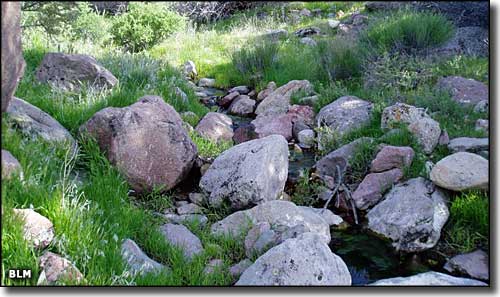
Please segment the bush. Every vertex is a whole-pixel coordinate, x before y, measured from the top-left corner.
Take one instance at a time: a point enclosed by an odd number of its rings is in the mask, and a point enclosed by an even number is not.
[[[418,50],[440,45],[450,39],[454,33],[454,25],[442,15],[426,12],[399,11],[387,19],[381,19],[367,30],[362,39],[376,48],[381,51],[401,50],[406,51],[413,49]]]
[[[248,42],[248,46],[244,46],[239,50],[231,53],[231,59],[233,64],[242,75],[249,77],[253,84],[256,84],[259,79],[263,77],[265,71],[275,66],[277,62],[279,49],[279,44],[275,42],[265,41],[260,41],[253,44]]]
[[[102,13],[102,15],[94,12],[86,2],[82,2],[78,5],[80,13],[76,20],[72,25],[73,29],[73,38],[91,42],[98,45],[102,45],[110,41],[112,36],[110,32],[112,23],[110,19],[106,18]]]
[[[346,79],[359,76],[361,72],[361,55],[357,45],[342,39],[336,39],[334,40],[323,40],[319,42],[317,46],[318,54],[318,60],[320,63],[321,68],[328,81],[333,82],[340,79]]]
[[[165,5],[136,2],[129,4],[129,12],[123,14],[117,17],[113,23],[111,30],[115,43],[133,52],[141,51],[149,48],[165,39],[171,34],[185,27],[185,18],[174,12],[168,10]]]

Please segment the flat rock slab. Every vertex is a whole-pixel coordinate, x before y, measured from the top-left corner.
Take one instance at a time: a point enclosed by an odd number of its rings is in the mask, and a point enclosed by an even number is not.
[[[477,152],[489,149],[489,138],[478,138],[462,137],[451,139],[448,145],[448,149],[454,153],[459,152]]]
[[[156,274],[164,270],[168,270],[169,268],[149,258],[139,247],[133,240],[129,239],[125,239],[121,247],[121,253],[123,260],[127,263],[128,269],[132,276],[143,275],[148,273],[152,273]]]
[[[443,188],[455,191],[461,191],[473,189],[477,189],[488,190],[489,184],[489,164],[488,160],[476,154],[465,152],[458,152],[441,159],[432,169],[430,175],[430,179],[437,185]]]
[[[488,254],[481,250],[477,250],[470,253],[457,255],[452,258],[445,264],[444,269],[451,273],[455,273],[468,276],[477,279],[485,280],[489,280],[489,259]]]
[[[55,234],[54,228],[52,222],[47,218],[43,216],[31,209],[13,209],[14,214],[19,216],[23,222],[23,232],[24,237],[34,248],[41,249],[48,247],[54,238]]]
[[[439,79],[437,84],[436,89],[448,92],[451,94],[453,100],[461,104],[466,105],[474,105],[484,100],[488,100],[489,98],[488,86],[481,82],[475,80],[457,76],[450,76]]]
[[[168,223],[161,226],[160,231],[164,236],[167,242],[182,249],[183,253],[186,258],[191,259],[195,256],[203,252],[203,247],[199,238],[194,235],[188,228],[182,225],[177,225]]]
[[[49,285],[62,285],[66,284],[77,285],[81,283],[84,279],[84,277],[80,271],[68,260],[64,258],[57,254],[47,251],[40,257],[39,262],[41,270],[37,284],[38,286]]]
[[[455,277],[445,274],[437,272],[432,271],[428,272],[422,273],[408,277],[400,277],[385,279],[380,280],[368,285],[372,286],[487,286],[487,284],[483,282],[471,279]]]

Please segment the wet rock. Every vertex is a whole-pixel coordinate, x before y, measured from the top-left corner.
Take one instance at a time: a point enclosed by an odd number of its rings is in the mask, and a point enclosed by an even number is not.
[[[389,193],[385,195],[384,200],[378,204],[368,212],[367,216],[368,222],[368,227],[371,231],[391,239],[394,247],[398,250],[408,252],[416,252],[425,250],[435,246],[440,237],[441,231],[449,216],[449,212],[446,204],[447,200],[442,191],[434,187],[432,183],[424,178],[418,177],[396,185]]]
[[[366,176],[356,190],[352,195],[352,197],[358,209],[365,210],[378,203],[381,199],[384,192],[390,188],[403,177],[403,172],[398,167],[393,169],[379,173],[371,173]]]
[[[203,209],[199,206],[198,205],[193,203],[189,203],[181,206],[177,208],[177,212],[179,215],[192,214],[201,214],[203,213]]]
[[[209,78],[201,78],[198,82],[198,86],[201,87],[214,87],[215,85],[215,79]]]
[[[240,94],[248,94],[250,92],[250,88],[247,86],[243,86],[243,85],[242,86],[238,86],[231,88],[228,92],[230,93],[234,92],[238,92]]]
[[[488,150],[489,146],[489,138],[478,138],[462,137],[458,137],[460,138],[455,138],[450,141],[448,145],[448,149],[453,152],[476,152],[484,150]]]
[[[224,199],[229,201],[233,209],[239,209],[276,199],[281,195],[287,178],[288,170],[288,144],[285,138],[279,135],[271,135],[264,138],[248,141],[235,146],[227,150],[216,158],[206,173],[202,177],[200,183],[200,188],[208,197],[209,204],[213,206],[219,205]]]
[[[284,137],[288,140],[292,139],[292,126],[293,128],[292,120],[292,116],[287,114],[280,114],[278,115],[267,115],[259,116],[254,120],[250,123],[255,127],[255,132],[258,138],[263,138],[275,134],[280,135]]]
[[[254,111],[254,109],[256,102],[246,95],[240,95],[235,99],[234,99],[229,108],[229,113],[236,115],[245,116],[251,115]]]
[[[2,179],[9,179],[14,175],[16,174],[22,177],[23,173],[21,165],[17,159],[8,151],[2,149],[1,154],[1,175]]]
[[[476,112],[480,113],[484,113],[489,111],[489,104],[488,100],[482,100],[475,105],[474,110]]]
[[[398,168],[402,169],[410,166],[415,155],[414,150],[410,147],[402,147],[386,145],[377,154],[375,158],[371,163],[371,172],[380,172],[388,170],[394,168]]]
[[[489,98],[488,86],[483,83],[478,81],[457,76],[450,76],[439,79],[436,85],[436,89],[443,91],[449,92],[451,95],[453,100],[461,104],[466,105],[475,105],[481,101],[490,99]]]
[[[370,122],[373,107],[372,103],[360,99],[354,96],[343,96],[333,102],[322,108],[316,117],[316,121],[321,123],[329,127],[336,133],[340,136],[348,132],[361,127]]]
[[[270,94],[276,90],[277,86],[275,82],[273,81],[272,81],[268,83],[265,89],[259,92],[257,96],[257,101],[259,102],[263,100]]]
[[[431,271],[427,272],[418,274],[408,277],[399,277],[379,280],[368,285],[372,286],[487,286],[487,284],[483,282],[471,279],[454,277],[449,275],[437,272]]]
[[[195,256],[203,252],[203,248],[201,242],[189,229],[182,225],[177,225],[168,223],[160,226],[160,231],[164,236],[166,241],[172,245],[178,247],[182,250],[185,257],[191,259]]]
[[[300,39],[300,43],[304,44],[308,46],[316,46],[317,44],[317,42],[313,39],[309,37],[304,37]]]
[[[43,249],[49,246],[54,238],[55,234],[54,227],[51,221],[47,218],[43,216],[31,209],[13,209],[14,214],[18,216],[23,223],[23,235],[24,239],[30,243],[34,248],[39,249]]]
[[[133,189],[137,192],[150,192],[156,187],[161,187],[165,190],[171,189],[186,177],[192,167],[197,154],[197,149],[182,125],[182,121],[175,109],[158,96],[144,96],[130,106],[121,108],[109,107],[98,112],[86,123],[80,129],[81,134],[87,132],[96,138],[101,150],[105,152],[108,159],[122,172]]]
[[[241,94],[237,92],[232,92],[222,98],[218,103],[220,106],[224,107],[228,107],[233,101],[236,98]]]
[[[215,112],[209,112],[204,116],[198,124],[195,129],[201,136],[212,141],[217,142],[221,140],[224,141],[231,141],[234,134],[232,127],[233,123],[231,118],[224,114]]]
[[[293,33],[298,37],[306,37],[308,36],[320,34],[321,32],[320,28],[316,27],[305,27],[307,28],[303,28],[296,31]]]
[[[39,263],[41,270],[37,284],[38,286],[49,285],[62,285],[66,284],[77,285],[83,283],[84,277],[80,271],[68,260],[64,258],[57,254],[47,251],[39,258]]]
[[[313,130],[311,129],[307,129],[299,132],[298,135],[297,139],[299,142],[299,146],[303,148],[310,148],[314,146],[315,144],[315,134]]]
[[[489,132],[489,120],[485,119],[478,119],[475,124],[475,130],[478,131],[483,131],[487,133]]]
[[[291,96],[299,91],[308,94],[312,94],[313,90],[312,84],[306,80],[293,80],[278,88],[268,95],[257,107],[255,111],[256,115],[261,115],[278,114],[285,113],[289,110]]]
[[[143,275],[148,273],[152,273],[156,274],[160,272],[169,268],[149,258],[139,247],[133,240],[129,239],[125,239],[121,247],[121,253],[123,260],[127,263],[128,269],[132,276]]]
[[[458,152],[441,159],[433,168],[430,175],[430,179],[437,185],[443,188],[455,191],[461,191],[473,189],[479,189],[488,190],[489,182],[489,167],[488,160],[476,154],[465,152]]]
[[[468,276],[472,278],[484,280],[489,280],[489,259],[488,254],[481,250],[477,250],[470,253],[458,255],[452,258],[447,262],[443,268],[447,271],[451,273],[456,273],[460,275]]]
[[[234,131],[233,140],[235,144],[239,144],[248,141],[252,140],[257,139],[257,136],[255,132],[255,128],[253,125],[249,124],[249,125],[240,126]]]
[[[248,259],[245,259],[230,267],[229,272],[231,275],[232,276],[236,278],[239,278],[244,271],[254,263],[252,261]]]
[[[52,86],[66,90],[73,91],[79,90],[83,83],[90,84],[92,87],[100,89],[109,89],[118,84],[118,79],[109,71],[105,68],[92,57],[88,55],[79,54],[47,53],[44,57],[40,65],[37,69],[35,74],[38,81],[44,83],[48,83]]]
[[[9,61],[1,64],[1,75],[2,79],[1,92],[1,109],[2,113],[6,111],[10,101],[13,97],[19,82],[24,73],[25,66],[26,64],[23,57],[21,38],[21,3],[19,2],[2,2],[1,27],[2,34],[1,43],[1,61]]]
[[[351,285],[351,277],[346,265],[341,258],[331,252],[328,246],[320,240],[317,240],[317,235],[311,233],[307,233],[295,238],[289,239],[277,246],[272,248],[256,260],[249,268],[245,270],[236,284],[237,286],[246,285],[277,285],[281,286],[286,285]]]

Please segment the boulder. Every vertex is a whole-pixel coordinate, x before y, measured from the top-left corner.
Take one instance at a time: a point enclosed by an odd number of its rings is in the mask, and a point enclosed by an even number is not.
[[[197,78],[198,74],[195,63],[193,61],[189,60],[185,62],[183,66],[183,71],[186,76],[191,79]]]
[[[199,193],[189,193],[188,198],[191,202],[198,205],[202,205],[205,200],[205,196],[203,194]]]
[[[32,105],[21,99],[14,97],[7,108],[7,112],[9,115],[9,121],[12,121],[18,129],[20,129],[22,133],[29,137],[34,138],[39,137],[50,142],[64,142],[72,145],[73,148],[76,148],[76,141],[72,136],[62,125],[49,115],[37,107]]]
[[[308,36],[320,34],[321,32],[320,28],[316,27],[305,27],[307,28],[303,28],[296,31],[293,33],[298,37],[306,37]]]
[[[478,119],[475,124],[475,130],[478,131],[483,131],[487,133],[489,133],[489,120],[485,119]]]
[[[228,107],[233,101],[236,98],[241,94],[237,92],[231,92],[219,100],[218,104],[223,107]]]
[[[168,213],[163,215],[163,216],[167,222],[175,224],[182,224],[189,223],[198,222],[202,227],[205,226],[208,221],[208,219],[205,215],[199,214],[187,214],[179,215],[171,213]]]
[[[351,285],[351,277],[347,267],[340,257],[331,252],[327,244],[317,239],[317,235],[310,233],[306,233],[296,238],[292,238],[269,250],[255,261],[249,268],[245,270],[236,284],[238,286],[268,286],[272,285],[283,286],[316,286]]]
[[[449,212],[446,204],[447,200],[443,192],[435,187],[431,182],[423,178],[417,177],[396,185],[389,193],[385,195],[384,200],[379,203],[368,212],[367,216],[369,229],[374,232],[392,240],[394,246],[397,250],[408,252],[417,252],[429,249],[435,246],[440,237],[441,231],[449,216]]]
[[[488,29],[489,21],[489,6],[487,2],[479,1],[451,1],[443,2],[439,1],[433,2],[419,1],[413,4],[414,7],[419,10],[428,10],[432,12],[442,14],[451,21],[458,27],[475,26],[480,26]]]
[[[342,218],[339,216],[334,214],[331,210],[323,208],[316,208],[305,206],[297,206],[302,210],[300,211],[312,213],[318,215],[330,226],[338,226],[344,222]]]
[[[250,267],[253,263],[252,261],[248,259],[245,259],[230,267],[229,272],[233,278],[239,278],[244,271]]]
[[[204,251],[201,242],[188,228],[183,225],[179,225],[168,223],[160,226],[160,231],[163,235],[166,241],[167,242],[172,245],[178,247],[182,250],[185,257],[191,259],[195,256],[202,253]]]
[[[425,153],[430,154],[434,149],[438,143],[441,135],[441,131],[440,126],[438,122],[430,118],[426,117],[418,120],[408,125],[408,129],[416,138]]]
[[[234,132],[233,140],[235,144],[239,144],[248,141],[252,140],[257,139],[257,136],[255,132],[255,128],[252,124],[248,124],[248,125],[239,126]]]
[[[403,173],[400,168],[395,168],[384,172],[376,173],[371,173],[367,175],[359,185],[352,195],[352,199],[353,199],[358,209],[365,210],[369,208],[374,205],[380,201],[384,192],[391,188],[393,184],[399,181],[403,177]]]
[[[201,189],[208,197],[209,204],[213,206],[219,205],[225,200],[229,201],[233,209],[239,209],[262,203],[266,201],[278,199],[284,189],[288,173],[288,144],[285,138],[280,135],[271,135],[264,138],[248,141],[235,146],[227,150],[217,157],[207,171],[202,177],[199,185]]]
[[[14,214],[18,216],[22,220],[23,224],[23,235],[24,239],[30,243],[34,248],[39,249],[43,249],[49,246],[54,238],[55,234],[54,227],[51,221],[47,218],[43,216],[31,209],[13,209]]]
[[[489,32],[488,28],[483,28],[476,26],[465,27],[457,28],[453,37],[443,45],[430,50],[430,53],[437,54],[438,57],[444,58],[458,56],[487,57],[489,56]]]
[[[1,178],[4,179],[10,179],[13,175],[18,174],[21,178],[23,174],[21,165],[17,159],[8,151],[2,149],[1,154]]]
[[[443,188],[455,191],[461,191],[473,189],[477,189],[488,190],[489,184],[489,164],[488,160],[476,154],[465,152],[458,152],[441,159],[432,169],[430,175],[430,179],[437,185]]]
[[[484,150],[489,150],[489,138],[478,138],[462,137],[451,139],[448,145],[448,149],[453,153],[460,152],[478,152]]]
[[[489,112],[489,101],[487,100],[482,100],[476,104],[474,108],[474,112],[481,113],[485,113]]]
[[[439,145],[448,145],[450,141],[449,136],[449,135],[446,130],[442,130],[438,142]]]
[[[418,274],[408,277],[398,277],[379,280],[368,285],[372,286],[487,286],[487,284],[483,282],[471,279],[455,277],[445,274],[432,271]]]
[[[399,168],[402,169],[410,166],[415,155],[414,150],[410,147],[402,147],[386,145],[377,154],[375,158],[371,163],[370,172],[380,172],[395,168]]]
[[[297,141],[299,142],[299,146],[302,148],[310,148],[314,146],[315,144],[315,134],[313,130],[311,129],[307,129],[300,131],[298,134]]]
[[[255,104],[256,104],[255,100],[250,99],[250,97],[246,95],[240,95],[235,99],[233,100],[229,108],[229,113],[232,114],[242,116],[247,116],[251,115],[254,111]]]
[[[118,83],[118,79],[92,57],[88,55],[79,54],[47,53],[44,57],[40,65],[36,71],[36,78],[43,83],[48,83],[52,86],[66,90],[73,91],[79,90],[82,84],[89,84],[91,87],[99,89],[108,89],[113,87]]]
[[[1,63],[1,75],[2,79],[1,92],[1,109],[2,113],[6,111],[10,101],[13,97],[19,82],[24,73],[26,63],[25,63],[22,52],[21,35],[21,28],[20,24],[21,18],[21,2],[6,2],[1,3],[1,30],[2,34],[1,41],[1,60],[6,62]]]
[[[175,109],[158,96],[144,96],[130,106],[121,108],[109,107],[98,112],[80,128],[80,133],[87,132],[97,140],[100,148],[106,155],[110,162],[122,172],[133,189],[137,192],[148,192],[157,187],[162,187],[162,190],[168,190],[172,188],[185,178],[191,169],[197,154],[197,148],[182,125],[182,121]]]
[[[306,80],[293,80],[278,88],[268,95],[257,107],[255,111],[256,115],[261,115],[278,114],[285,113],[289,110],[291,96],[299,91],[308,94],[312,94],[313,90],[312,84]]]
[[[263,138],[273,134],[281,135],[289,141],[292,137],[292,130],[293,126],[292,121],[292,116],[288,114],[281,114],[277,115],[267,115],[259,116],[254,120],[250,123],[255,127],[255,132],[258,138]]]
[[[257,96],[257,101],[259,101],[259,102],[263,100],[270,94],[275,91],[277,87],[275,82],[272,81],[268,83],[265,89],[259,92]]]
[[[250,92],[250,88],[247,86],[245,86],[241,85],[243,86],[238,86],[231,88],[228,92],[228,93],[237,92],[240,94],[248,94]]]
[[[177,209],[177,213],[180,215],[193,214],[202,214],[203,212],[203,211],[202,207],[201,207],[196,204],[193,203],[189,203],[178,207]]]
[[[316,117],[317,122],[327,126],[335,133],[341,136],[348,132],[361,127],[370,122],[373,105],[372,103],[362,100],[354,96],[344,96],[323,107],[319,112]]]
[[[310,129],[312,128],[308,125],[302,120],[298,120],[294,122],[293,121],[293,126],[292,130],[293,138],[298,139],[298,135],[301,131]]]
[[[84,277],[80,271],[68,260],[64,258],[57,254],[47,251],[39,258],[39,263],[41,270],[37,284],[38,286],[57,285],[63,285],[67,284],[76,285],[83,283]]]
[[[212,141],[217,142],[221,140],[226,141],[231,141],[234,134],[232,127],[233,123],[231,118],[224,114],[215,112],[209,112],[202,118],[198,124],[195,129],[201,136]]]
[[[460,275],[468,276],[472,278],[484,280],[489,280],[489,259],[488,254],[481,250],[477,250],[470,253],[457,255],[452,258],[448,260],[443,268],[447,271],[451,273],[456,273]]]
[[[244,245],[245,243],[245,250],[246,256],[250,258],[254,255],[260,255],[268,249],[273,246],[277,245],[278,236],[271,228],[270,224],[267,222],[259,222],[254,226],[250,229],[245,238]]]
[[[156,274],[164,270],[168,270],[169,268],[149,258],[139,247],[133,240],[129,239],[125,239],[122,244],[121,251],[122,259],[126,262],[129,273],[133,276],[139,275],[143,275],[148,273],[152,273]]]
[[[453,100],[463,105],[475,105],[481,101],[489,99],[489,95],[488,86],[483,83],[478,81],[457,76],[450,76],[448,77],[444,77],[439,79],[436,85],[436,89],[447,92],[451,95]]]
[[[330,19],[329,21],[328,19],[328,25],[331,29],[335,29],[340,25],[340,21],[336,20],[334,20]]]
[[[201,87],[214,87],[215,85],[215,79],[209,78],[201,78],[198,82],[198,86]]]
[[[305,124],[309,126],[313,126],[314,124],[314,120],[315,116],[313,108],[309,106],[297,105],[291,105],[288,110],[287,114],[291,116],[293,124],[294,123],[298,121],[304,122]]]

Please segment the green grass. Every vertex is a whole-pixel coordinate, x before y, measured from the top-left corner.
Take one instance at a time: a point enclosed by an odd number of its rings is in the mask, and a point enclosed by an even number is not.
[[[221,140],[217,142],[212,141],[201,136],[196,132],[194,131],[189,133],[191,138],[196,145],[198,149],[198,153],[201,157],[208,158],[215,158],[223,152],[227,150],[233,146],[233,141],[227,141]]]

